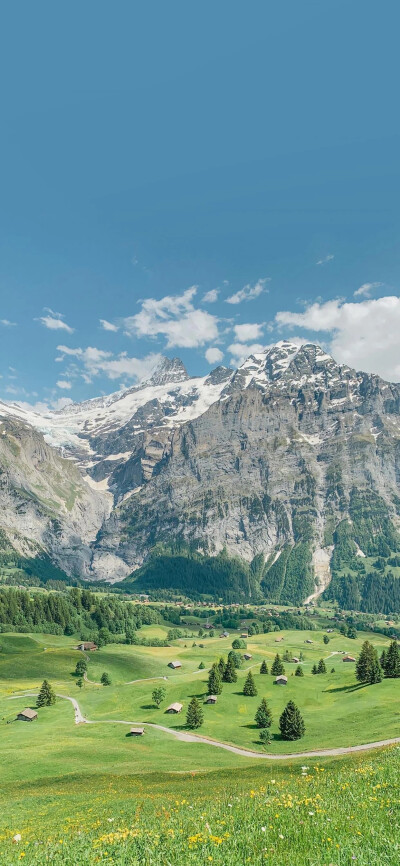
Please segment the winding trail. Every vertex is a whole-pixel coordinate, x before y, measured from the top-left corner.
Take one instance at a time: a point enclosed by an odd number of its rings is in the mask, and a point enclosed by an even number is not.
[[[194,734],[177,730],[153,723],[111,719],[107,720],[90,720],[84,717],[76,699],[62,694],[57,694],[57,697],[68,700],[74,707],[75,724],[119,724],[133,726],[138,725],[156,729],[168,734],[183,742],[194,743],[201,743],[226,750],[242,757],[271,761],[284,760],[292,760],[298,758],[325,757],[332,757],[367,751],[393,745],[400,744],[400,737],[347,747],[339,747],[328,749],[321,749],[288,753],[273,754],[257,752],[253,750],[230,745],[217,740]],[[37,697],[37,693],[26,693],[11,696],[7,699],[16,700],[25,697]]]

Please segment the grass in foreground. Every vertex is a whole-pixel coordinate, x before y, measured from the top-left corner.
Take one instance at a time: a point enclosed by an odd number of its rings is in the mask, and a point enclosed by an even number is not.
[[[66,866],[84,866],[98,863],[119,866],[202,866],[209,863],[215,866],[259,866],[263,864],[307,866],[393,866],[399,862],[399,748],[393,748],[370,756],[335,762],[308,762],[306,769],[297,762],[290,766],[244,767],[240,772],[228,770],[211,773],[172,775],[82,777],[47,780],[33,788],[22,784],[7,792],[7,808],[0,832],[0,862],[10,865],[23,862],[35,866],[45,863]],[[21,842],[12,844],[12,835],[21,833]],[[10,820],[11,814],[19,814],[20,821]],[[31,815],[29,820],[22,820],[22,813]]]

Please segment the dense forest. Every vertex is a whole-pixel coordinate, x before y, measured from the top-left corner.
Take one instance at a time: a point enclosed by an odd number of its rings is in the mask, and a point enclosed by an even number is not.
[[[21,589],[0,587],[0,632],[14,631],[72,635],[77,633],[82,640],[93,640],[99,645],[114,642],[143,643],[137,633],[142,625],[161,622],[160,614],[152,607],[123,601],[117,597],[97,595],[86,589],[72,588],[64,592],[28,591]]]

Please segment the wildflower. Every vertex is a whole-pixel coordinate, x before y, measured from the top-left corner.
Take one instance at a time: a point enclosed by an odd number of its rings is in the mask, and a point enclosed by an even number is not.
[[[21,837],[22,838],[20,833],[18,833],[14,835],[13,840],[12,838],[13,843],[19,843],[21,841]]]
[[[314,812],[310,811],[308,812],[309,816],[313,816],[314,814]]]
[[[264,825],[262,828],[261,826],[261,831],[264,832],[266,832],[266,828]]]
[[[228,807],[231,808],[232,808],[232,804],[230,803],[228,803]]]
[[[279,838],[281,839],[285,839],[284,838],[283,834],[279,834]]]

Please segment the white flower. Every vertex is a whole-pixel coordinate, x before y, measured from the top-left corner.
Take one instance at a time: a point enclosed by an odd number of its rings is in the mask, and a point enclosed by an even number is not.
[[[313,816],[314,814],[314,812],[310,811],[308,812],[309,816]]]
[[[271,779],[271,784],[275,784],[275,779],[273,779],[272,781]]]
[[[113,817],[109,818],[106,820],[111,823],[112,821],[113,823],[114,819]]]
[[[283,834],[279,834],[279,838],[281,839],[285,839],[284,838]]]
[[[304,766],[301,767],[302,771],[307,771],[309,768],[310,767]]]
[[[266,832],[266,828],[264,825],[262,828],[261,826],[261,831],[264,832]]]
[[[12,841],[15,843],[17,843],[21,841],[21,837],[22,838],[20,833],[18,833],[14,835]]]
[[[230,803],[228,803],[228,807],[232,808],[232,804]]]

